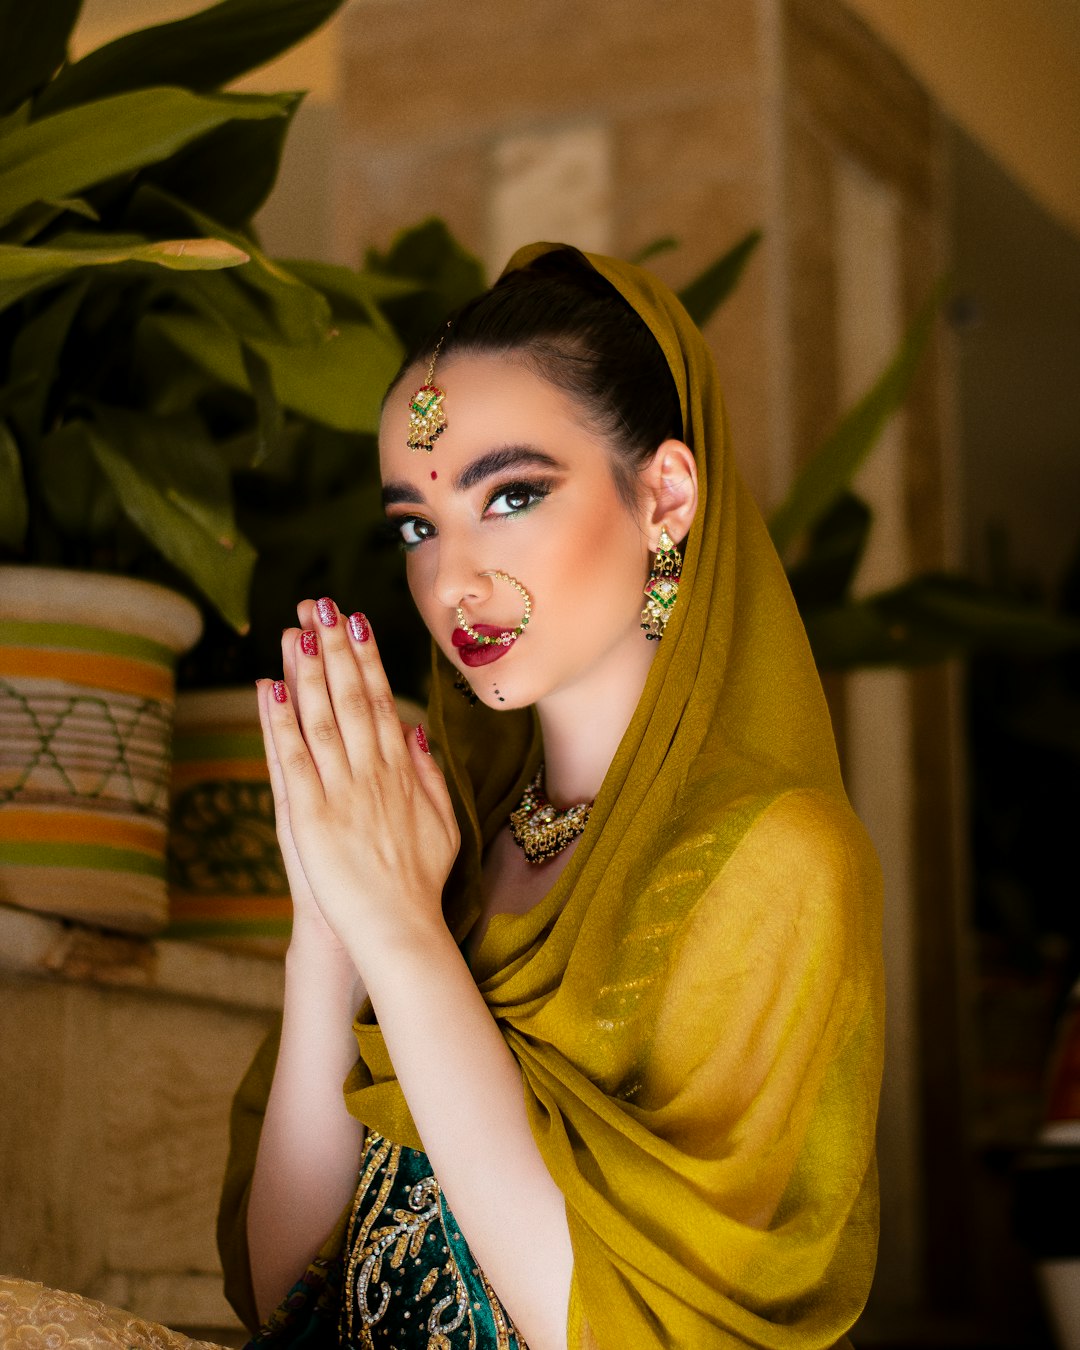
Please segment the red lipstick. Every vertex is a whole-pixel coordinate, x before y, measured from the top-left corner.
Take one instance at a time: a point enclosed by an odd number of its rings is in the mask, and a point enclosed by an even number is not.
[[[513,647],[516,638],[507,643],[478,644],[473,642],[467,633],[461,628],[455,628],[452,634],[452,643],[464,664],[470,667],[475,667],[490,664],[506,654]],[[481,636],[494,637],[509,635],[512,630],[496,626],[479,623],[472,625],[475,632]]]

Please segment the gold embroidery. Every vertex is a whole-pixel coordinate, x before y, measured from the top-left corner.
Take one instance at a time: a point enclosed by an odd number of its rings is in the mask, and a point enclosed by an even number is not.
[[[368,1133],[358,1186],[346,1233],[345,1283],[340,1336],[356,1350],[372,1350],[387,1336],[434,1350],[477,1350],[479,1330],[487,1350],[527,1350],[482,1271],[467,1257],[468,1248],[442,1198],[441,1190],[424,1155],[393,1144],[373,1131]]]

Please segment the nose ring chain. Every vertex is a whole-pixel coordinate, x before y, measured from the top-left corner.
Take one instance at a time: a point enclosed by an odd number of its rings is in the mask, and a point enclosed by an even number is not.
[[[524,600],[524,613],[521,622],[512,630],[504,632],[496,636],[481,635],[467,623],[461,604],[457,605],[456,614],[458,626],[468,635],[472,642],[478,645],[498,645],[509,646],[523,633],[530,621],[532,609],[532,600],[527,590],[519,581],[502,571],[489,571],[481,574],[505,582],[517,590]]]

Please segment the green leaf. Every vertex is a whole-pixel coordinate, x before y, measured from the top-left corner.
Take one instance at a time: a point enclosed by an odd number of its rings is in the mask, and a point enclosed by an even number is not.
[[[174,85],[198,91],[219,87],[268,62],[316,30],[340,8],[344,0],[227,0],[188,17],[127,34],[94,51],[61,72],[38,100],[37,115],[136,89],[159,85]]]
[[[10,346],[9,375],[13,380],[23,382],[22,390],[10,405],[10,420],[25,448],[31,450],[38,444],[45,422],[47,406],[71,327],[88,289],[88,279],[83,275],[71,284],[58,288],[57,293],[20,324]]]
[[[249,254],[249,265],[227,277],[193,279],[190,289],[229,326],[241,334],[280,340],[299,345],[320,346],[325,343],[331,328],[331,310],[326,298],[265,255],[246,235],[228,229],[198,210],[147,184],[136,193],[128,216],[152,233],[183,223],[211,237],[220,238]]]
[[[303,94],[282,95],[293,101],[285,117],[260,121],[232,121],[202,136],[163,162],[145,170],[144,179],[229,227],[240,227],[246,224],[265,203],[276,182],[285,140]]]
[[[28,506],[18,447],[7,425],[0,421],[0,543],[14,550],[20,549],[25,539],[28,521]]]
[[[800,610],[838,604],[843,600],[853,580],[864,550],[871,524],[871,513],[867,505],[852,493],[844,493],[812,530],[808,548],[797,564],[788,569],[788,579]]]
[[[131,242],[130,236],[82,235],[57,236],[55,245],[30,247],[0,244],[0,311],[33,291],[48,286],[82,268],[136,264],[148,264],[174,271],[191,272],[232,267],[248,261],[248,255],[233,245],[220,240],[202,238]]]
[[[51,533],[55,531],[64,543],[94,544],[115,533],[123,515],[117,493],[96,462],[83,422],[71,422],[58,427],[41,441],[33,460],[37,492],[42,505],[41,515],[47,519]]]
[[[0,231],[0,241],[15,244],[25,244],[30,242],[66,213],[76,214],[96,222],[101,218],[97,210],[83,198],[67,198],[63,199],[51,199],[34,203],[18,212]]]
[[[6,113],[15,108],[47,82],[65,59],[68,39],[78,17],[83,0],[0,0],[0,34],[4,35],[0,47],[0,112]]]
[[[278,399],[286,407],[316,421],[347,432],[376,432],[380,420],[382,396],[400,366],[401,350],[397,344],[368,326],[342,323],[336,335],[319,348],[301,348],[250,340],[249,345],[267,364]],[[201,316],[155,315],[149,323],[194,362],[236,390],[250,391],[239,339]]]
[[[259,467],[276,451],[284,430],[284,414],[276,395],[269,363],[249,346],[244,344],[241,351],[246,377],[255,401],[257,417],[255,447],[249,463],[251,467]]]
[[[634,264],[640,266],[653,258],[674,250],[679,246],[679,240],[674,236],[665,236],[656,239],[647,244],[631,257],[630,261]]]
[[[843,493],[875,445],[890,416],[897,410],[906,396],[931,333],[946,285],[944,280],[938,284],[906,332],[895,355],[871,388],[843,419],[838,427],[803,469],[771,519],[768,527],[777,550],[782,556],[801,534],[812,527]]]
[[[747,262],[762,238],[761,230],[753,230],[679,292],[678,298],[698,327],[703,327],[735,287]]]
[[[206,132],[233,119],[286,118],[291,105],[290,96],[221,94],[198,96],[181,89],[157,88],[125,93],[38,120],[0,139],[0,222],[9,220],[16,212],[37,201],[65,198],[90,186],[160,161]]]
[[[390,332],[389,324],[380,306],[383,302],[416,295],[424,289],[421,282],[354,270],[340,265],[304,260],[288,259],[281,263],[290,273],[328,297],[335,318],[365,320],[381,331]]]
[[[157,419],[123,410],[98,406],[93,411],[94,423],[82,424],[95,459],[115,489],[126,514],[160,553],[194,583],[238,632],[248,628],[248,595],[256,552],[235,526],[228,470],[196,419]]]
[[[384,310],[407,351],[416,346],[450,313],[484,290],[486,285],[482,264],[456,241],[442,220],[431,218],[396,235],[386,255],[369,248],[366,257],[366,268],[372,273],[422,282],[423,291],[397,300],[386,299]]]
[[[980,652],[993,652],[1023,656],[1046,656],[1080,646],[1080,622],[1006,598],[965,578],[941,574],[926,574],[894,589],[849,604],[805,611],[802,616],[819,668],[841,670],[867,666],[915,666]]]

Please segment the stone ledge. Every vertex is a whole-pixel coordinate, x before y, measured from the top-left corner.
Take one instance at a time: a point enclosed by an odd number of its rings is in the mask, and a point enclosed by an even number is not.
[[[0,905],[0,971],[39,978],[120,988],[253,1010],[280,1010],[283,1001],[284,971],[281,962],[196,944],[116,934]]]

